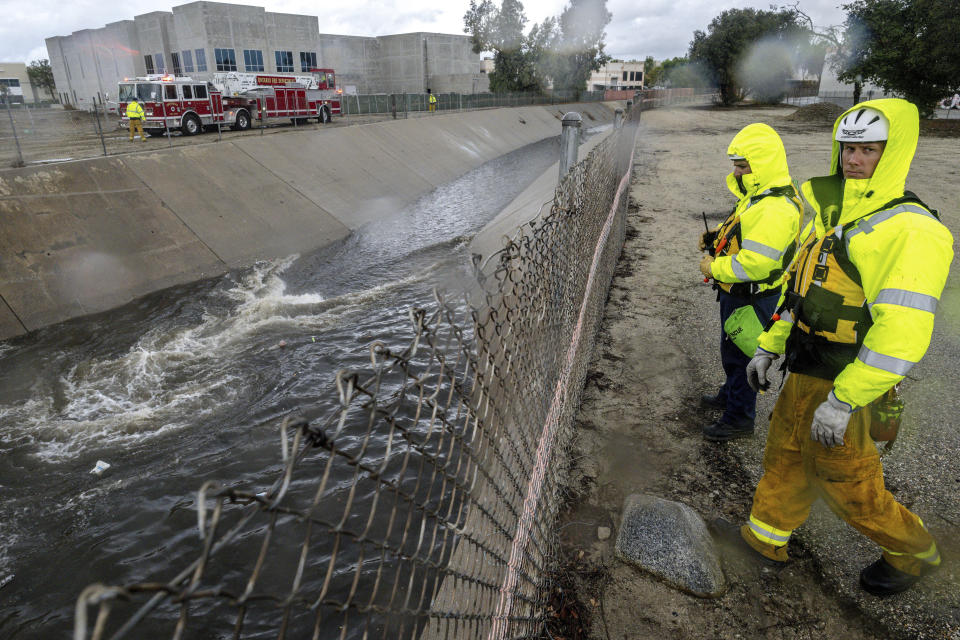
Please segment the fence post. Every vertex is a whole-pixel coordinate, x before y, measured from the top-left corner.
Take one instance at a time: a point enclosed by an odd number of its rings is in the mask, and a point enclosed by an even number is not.
[[[97,98],[92,98],[94,110],[93,110],[96,127],[101,143],[103,151],[103,155],[106,156],[107,154],[103,133],[99,118],[99,110],[97,106]]]
[[[36,136],[36,126],[31,112],[27,104],[26,99],[23,103],[23,106],[27,113],[30,120],[31,125],[31,129]]]
[[[396,98],[396,94],[390,94],[390,105],[392,117],[394,119],[398,118],[397,117]]]
[[[25,165],[22,154],[10,106],[9,96],[6,87],[4,87],[3,95],[2,95],[4,104],[5,104],[13,133],[17,152],[17,158],[18,158],[16,166],[20,167]]]
[[[567,112],[562,119],[561,148],[561,156],[559,166],[559,182],[577,162],[580,129],[582,125],[582,118],[580,114],[576,112]]]
[[[620,129],[623,127],[624,119],[624,110],[619,108],[615,109],[614,129]]]

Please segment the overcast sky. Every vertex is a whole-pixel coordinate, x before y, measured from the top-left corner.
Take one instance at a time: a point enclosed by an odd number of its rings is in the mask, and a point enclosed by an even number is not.
[[[724,9],[750,7],[768,9],[774,0],[733,2],[710,0],[606,0],[613,17],[607,28],[607,53],[619,59],[643,59],[649,55],[659,59],[685,55],[694,30],[705,30],[711,19]],[[169,10],[173,6],[187,3],[161,0],[136,3],[108,2],[101,0],[0,0],[0,12],[5,18],[0,27],[0,61],[28,61],[47,57],[44,41],[47,37],[70,34],[81,29],[98,28],[109,22],[132,19],[134,15],[160,10]],[[320,15],[321,32],[369,36],[423,31],[460,34],[463,28],[462,18],[469,5],[469,0],[354,0],[348,3],[325,3],[303,0],[265,0],[235,3],[262,6],[268,11],[314,15],[325,6],[340,5],[328,14]],[[843,0],[800,0],[800,8],[812,17],[817,26],[841,24],[845,14],[838,7]],[[559,14],[567,0],[525,0],[523,4],[529,21],[527,28],[549,16]]]

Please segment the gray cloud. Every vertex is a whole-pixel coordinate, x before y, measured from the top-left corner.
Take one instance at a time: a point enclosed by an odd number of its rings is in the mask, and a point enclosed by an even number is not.
[[[706,0],[607,0],[613,18],[606,31],[607,52],[615,57],[642,59],[648,55],[661,59],[685,54],[695,29],[705,30],[711,19],[724,9],[748,6],[768,10],[771,0],[745,2],[718,2]],[[27,61],[45,56],[44,38],[57,35],[68,35],[74,31],[102,27],[105,23],[132,18],[134,14],[158,10],[170,11],[171,7],[183,3],[161,1],[155,4],[137,5],[135,10],[121,3],[106,3],[99,0],[79,0],[69,3],[52,0],[3,0],[1,4],[6,19],[0,26],[0,61]],[[322,15],[323,32],[350,35],[380,35],[418,31],[462,34],[462,17],[468,6],[468,0],[354,0]],[[801,7],[819,25],[840,24],[844,14],[838,7],[837,0],[802,0]],[[243,4],[263,6],[269,11],[314,15],[325,6],[305,0],[251,0]],[[523,3],[531,25],[563,10],[564,0],[529,0]]]

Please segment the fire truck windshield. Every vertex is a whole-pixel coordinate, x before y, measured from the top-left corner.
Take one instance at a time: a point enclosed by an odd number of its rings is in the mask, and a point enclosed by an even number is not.
[[[119,88],[118,100],[121,102],[128,102],[135,97],[141,102],[158,102],[162,100],[161,85],[153,83],[120,83]]]

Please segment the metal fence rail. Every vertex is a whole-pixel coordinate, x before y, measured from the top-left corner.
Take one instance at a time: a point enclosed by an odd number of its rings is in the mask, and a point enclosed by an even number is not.
[[[93,111],[65,108],[57,105],[40,108],[26,104],[7,104],[0,99],[0,169],[68,160],[121,154],[148,148],[181,146],[216,141],[229,137],[263,135],[265,131],[281,131],[293,128],[321,129],[323,125],[295,120],[290,123],[279,122],[235,132],[229,124],[211,128],[206,134],[195,138],[184,136],[177,130],[164,131],[161,135],[150,135],[145,144],[140,139],[130,143],[128,130],[121,127],[115,103],[102,103],[94,96],[89,102],[97,108]],[[555,104],[574,101],[601,101],[604,92],[556,92],[551,94],[513,93],[437,94],[436,111],[441,112],[543,104]],[[404,117],[430,111],[427,94],[354,94],[342,96],[343,115],[382,117],[395,114]]]
[[[556,91],[548,94],[530,93],[433,93],[437,99],[436,112],[544,104],[554,104],[572,102],[591,102],[604,100],[604,91]],[[342,99],[343,112],[348,115],[404,113],[429,111],[428,95],[424,93],[406,94],[343,94]]]
[[[561,181],[550,210],[524,226],[505,248],[484,262],[474,257],[475,289],[459,294],[436,293],[433,308],[409,310],[413,339],[401,350],[377,341],[370,346],[370,366],[364,371],[340,371],[337,376],[338,409],[313,424],[291,416],[279,428],[283,473],[264,490],[207,482],[199,490],[197,558],[192,564],[150,581],[119,586],[91,585],[78,597],[74,639],[135,638],[478,638],[490,639],[538,637],[549,597],[548,573],[556,544],[554,528],[565,466],[564,459],[593,341],[624,237],[629,182],[640,106]]]

